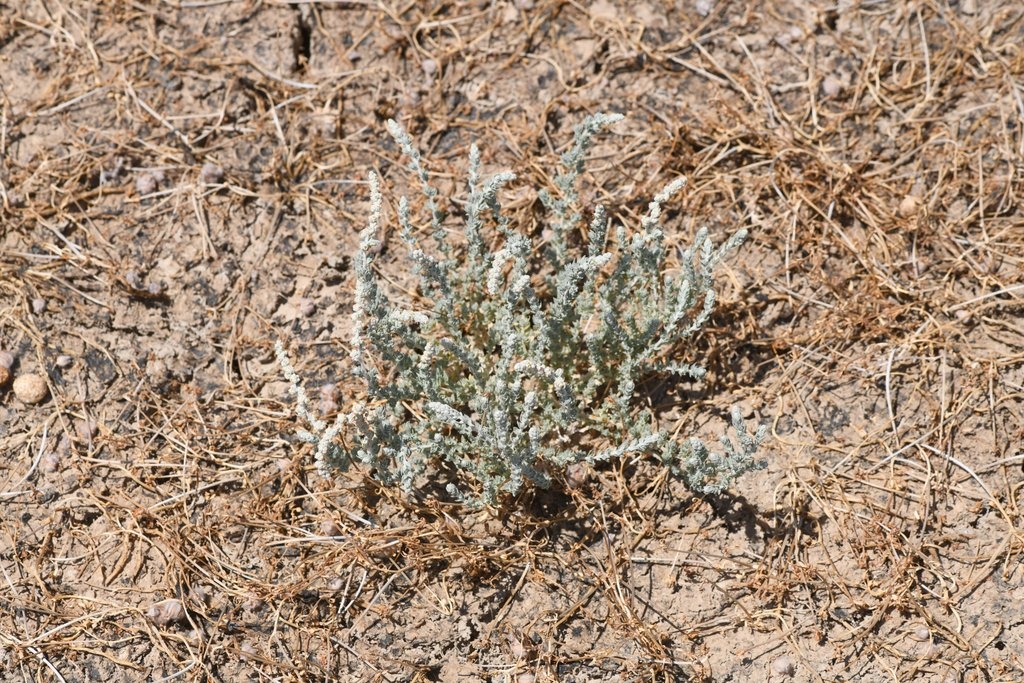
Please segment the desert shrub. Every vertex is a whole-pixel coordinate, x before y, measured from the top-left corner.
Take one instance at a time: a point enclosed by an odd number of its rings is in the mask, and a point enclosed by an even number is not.
[[[722,452],[714,453],[696,437],[680,441],[653,427],[653,415],[639,404],[638,384],[659,374],[702,378],[703,367],[674,361],[683,343],[703,327],[714,307],[713,273],[725,255],[741,244],[747,234],[741,229],[716,249],[705,230],[698,231],[691,247],[673,256],[666,247],[661,206],[685,183],[677,179],[656,196],[636,230],[612,226],[605,208],[597,205],[586,223],[577,188],[594,135],[622,116],[597,114],[576,127],[574,145],[562,157],[563,171],[557,176],[555,192],[539,192],[549,218],[545,243],[537,245],[502,210],[498,194],[515,176],[507,171],[482,180],[478,148],[470,150],[462,239],[456,244],[446,235],[446,219],[425,166],[407,133],[394,120],[387,123],[422,188],[434,246],[429,251],[419,242],[407,198],[400,198],[396,217],[420,286],[414,300],[402,303],[386,295],[373,266],[383,212],[379,179],[370,173],[370,215],[354,260],[356,283],[348,370],[363,386],[331,425],[313,414],[299,378],[279,341],[276,354],[297,400],[297,415],[310,426],[298,435],[315,446],[316,465],[324,477],[354,461],[364,463],[378,481],[412,491],[418,476],[443,461],[457,476],[446,488],[451,497],[472,504],[494,504],[519,492],[527,483],[545,488],[565,479],[566,468],[581,462],[593,464],[640,452],[656,456],[698,493],[720,492],[743,473],[765,466],[753,458],[765,429],[749,434],[737,409],[731,417],[736,438],[722,437]]]

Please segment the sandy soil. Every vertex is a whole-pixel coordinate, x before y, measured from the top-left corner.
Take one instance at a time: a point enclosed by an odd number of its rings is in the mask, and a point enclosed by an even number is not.
[[[48,395],[34,404],[23,384],[0,388],[0,679],[7,681],[982,681],[1024,681],[1024,520],[1018,497],[1024,484],[1024,218],[1024,8],[1017,2],[592,2],[533,0],[435,3],[31,0],[0,2],[0,347],[12,352],[14,377],[36,376]],[[594,147],[586,189],[628,224],[667,182],[684,173],[690,184],[671,206],[672,239],[684,244],[703,225],[719,238],[743,226],[752,236],[721,273],[721,306],[687,355],[711,371],[699,386],[655,388],[660,419],[682,434],[716,435],[733,403],[770,428],[767,470],[742,480],[728,496],[695,497],[651,462],[636,459],[602,469],[574,496],[529,492],[500,510],[477,511],[377,488],[357,471],[325,481],[294,434],[297,424],[272,345],[283,338],[310,386],[329,404],[345,401],[355,238],[367,219],[367,171],[382,173],[391,199],[415,186],[383,124],[391,116],[406,125],[445,191],[459,198],[469,143],[479,141],[487,170],[513,169],[519,176],[503,199],[527,227],[539,216],[536,188],[549,186],[575,123],[596,110],[628,116]],[[391,227],[385,236],[381,273],[399,289],[408,269]]]

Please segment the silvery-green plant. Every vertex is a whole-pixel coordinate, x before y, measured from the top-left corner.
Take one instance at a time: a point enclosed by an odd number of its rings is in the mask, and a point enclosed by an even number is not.
[[[445,461],[458,480],[446,487],[452,498],[473,504],[494,504],[530,483],[545,488],[562,479],[571,463],[598,463],[640,452],[655,455],[699,493],[721,492],[743,473],[765,466],[753,457],[764,436],[764,427],[750,435],[735,408],[732,417],[735,439],[722,436],[722,453],[714,453],[696,437],[679,441],[652,427],[654,417],[638,403],[637,382],[662,373],[701,379],[703,367],[672,361],[682,344],[707,322],[714,305],[713,273],[725,255],[739,246],[747,234],[740,230],[715,249],[705,229],[698,232],[691,247],[671,259],[662,225],[662,206],[685,182],[677,179],[655,197],[636,230],[612,226],[607,211],[598,204],[586,224],[577,188],[594,134],[623,117],[597,113],[575,128],[574,146],[562,156],[563,171],[555,178],[556,192],[539,192],[550,216],[549,237],[541,246],[515,228],[499,202],[500,190],[516,176],[507,172],[481,179],[479,149],[471,147],[462,241],[452,244],[427,171],[408,134],[393,120],[387,124],[422,187],[434,248],[427,250],[419,243],[407,198],[401,197],[397,211],[401,235],[420,281],[417,300],[401,304],[386,295],[373,269],[383,212],[379,179],[370,173],[370,215],[355,258],[356,285],[349,359],[351,374],[363,384],[357,396],[330,424],[314,415],[299,377],[278,341],[277,356],[297,400],[297,415],[310,426],[298,435],[315,446],[316,465],[324,477],[356,460],[368,466],[375,479],[411,491],[426,469]]]

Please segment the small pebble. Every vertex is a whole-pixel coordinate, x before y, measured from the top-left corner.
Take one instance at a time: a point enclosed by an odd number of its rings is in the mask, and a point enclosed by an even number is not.
[[[821,86],[823,94],[828,97],[832,98],[840,94],[843,88],[842,81],[837,77],[833,75],[828,75],[823,80]]]
[[[792,662],[788,656],[781,656],[772,662],[772,669],[775,673],[786,676],[793,676],[795,673],[795,668]]]
[[[59,470],[62,462],[70,452],[71,444],[66,434],[62,436],[56,448],[45,453],[40,460],[39,467],[40,471],[47,474],[51,474]]]
[[[136,190],[139,195],[148,195],[156,192],[159,186],[158,182],[152,173],[144,173],[137,177],[135,183]]]
[[[34,314],[40,315],[46,311],[47,306],[47,302],[45,299],[37,297],[32,300],[31,305]]]
[[[162,169],[155,169],[155,170],[144,172],[137,177],[135,183],[136,191],[141,195],[148,195],[157,191],[162,183],[166,180],[166,175]]]
[[[59,470],[62,458],[59,452],[50,450],[44,453],[40,459],[39,464],[39,470],[45,474],[51,474]]]
[[[589,482],[591,475],[591,468],[585,463],[578,462],[569,464],[566,468],[566,484],[570,490],[577,490],[583,488]]]
[[[202,167],[200,171],[199,178],[200,182],[204,184],[216,184],[221,182],[224,177],[224,170],[219,166],[211,162],[206,162]]]
[[[321,535],[331,537],[337,537],[341,536],[345,533],[338,524],[333,520],[328,519],[321,521]]]
[[[151,622],[159,627],[163,627],[184,621],[186,614],[184,606],[180,600],[174,599],[168,599],[150,606],[146,613]]]
[[[786,47],[794,43],[798,43],[803,40],[804,36],[803,32],[799,27],[794,25],[788,30],[776,35],[775,38],[776,42],[781,46]]]
[[[0,350],[0,388],[5,387],[10,381],[13,375],[11,369],[14,363],[14,355],[10,351],[4,350]]]
[[[128,285],[134,289],[139,290],[143,289],[145,285],[138,271],[133,269],[125,272],[124,278]]]
[[[38,375],[32,374],[26,374],[18,377],[14,380],[13,387],[14,394],[18,399],[27,404],[36,404],[45,400],[48,394],[48,387],[44,378]]]
[[[337,385],[333,383],[328,383],[320,387],[319,392],[320,397],[319,404],[319,410],[322,415],[328,415],[337,412],[339,408],[338,399],[338,394]]]
[[[75,420],[75,425],[76,437],[83,442],[90,443],[95,436],[98,430],[98,426],[96,420],[89,418]]]
[[[901,217],[906,218],[914,215],[917,211],[920,205],[920,201],[917,197],[910,195],[906,195],[901,201],[898,208],[898,212]]]

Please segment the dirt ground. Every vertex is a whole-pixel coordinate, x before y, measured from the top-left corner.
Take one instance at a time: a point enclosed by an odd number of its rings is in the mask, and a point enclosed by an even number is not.
[[[0,0],[0,346],[14,355],[13,376],[45,379],[45,400],[0,388],[0,679],[7,681],[935,681],[1024,681],[1024,267],[1024,6],[1012,0],[888,2],[597,1],[525,0],[494,2]],[[369,170],[382,173],[390,202],[415,186],[383,124],[392,116],[408,128],[458,215],[469,144],[479,142],[486,168],[519,174],[502,199],[524,227],[541,217],[535,188],[549,187],[575,123],[597,110],[627,115],[595,145],[585,188],[631,226],[662,186],[682,173],[690,183],[670,204],[672,239],[682,245],[703,225],[719,239],[743,226],[752,237],[722,268],[717,314],[686,354],[710,368],[702,384],[655,390],[658,418],[679,434],[717,435],[732,404],[769,428],[766,470],[742,479],[727,496],[697,497],[646,459],[610,465],[572,496],[532,491],[500,510],[478,510],[375,488],[358,470],[329,481],[317,476],[272,349],[280,338],[326,408],[345,401],[355,239],[367,222]],[[409,266],[391,227],[378,261],[396,289]]]

